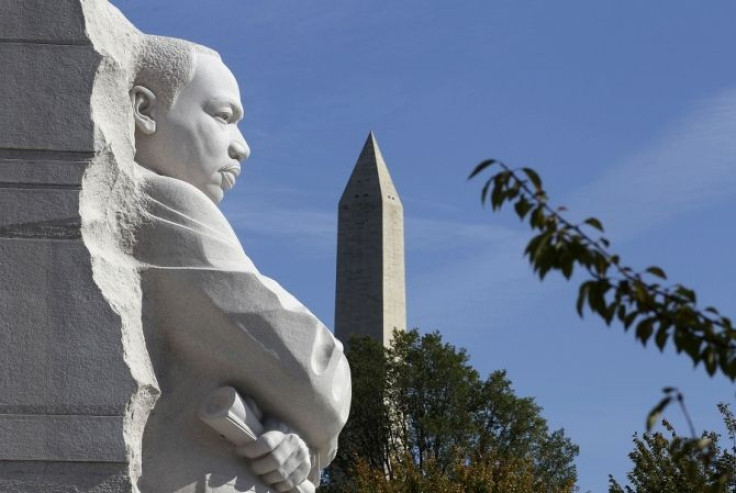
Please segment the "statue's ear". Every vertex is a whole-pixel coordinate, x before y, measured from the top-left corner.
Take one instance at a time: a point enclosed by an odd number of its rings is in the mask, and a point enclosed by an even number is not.
[[[156,130],[156,117],[158,102],[154,93],[146,87],[136,85],[131,89],[130,94],[136,128],[146,135],[152,135]]]

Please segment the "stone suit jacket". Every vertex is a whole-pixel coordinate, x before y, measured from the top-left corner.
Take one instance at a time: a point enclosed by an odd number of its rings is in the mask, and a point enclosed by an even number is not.
[[[197,418],[197,409],[209,391],[227,384],[253,399],[266,415],[276,418],[298,433],[313,451],[313,477],[335,457],[338,435],[348,417],[351,395],[350,373],[342,346],[315,316],[276,282],[260,274],[246,254],[223,213],[204,194],[184,181],[163,177],[141,168],[144,179],[140,182],[148,198],[135,237],[134,255],[140,266],[146,344],[161,393],[146,426],[143,442],[143,470],[140,484],[142,493],[269,491],[248,469],[245,460],[236,456],[231,445]]]

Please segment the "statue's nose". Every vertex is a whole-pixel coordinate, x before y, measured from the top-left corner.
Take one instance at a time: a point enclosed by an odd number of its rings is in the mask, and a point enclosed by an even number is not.
[[[228,150],[228,153],[231,158],[239,161],[243,161],[249,157],[250,153],[250,149],[248,145],[242,137],[239,141],[232,142]]]

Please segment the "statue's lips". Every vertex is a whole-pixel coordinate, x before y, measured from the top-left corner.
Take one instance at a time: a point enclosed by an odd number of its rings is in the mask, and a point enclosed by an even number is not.
[[[223,190],[228,190],[232,188],[235,184],[237,175],[239,176],[241,169],[239,164],[235,164],[233,165],[227,166],[220,169],[219,172],[222,177],[222,185]]]

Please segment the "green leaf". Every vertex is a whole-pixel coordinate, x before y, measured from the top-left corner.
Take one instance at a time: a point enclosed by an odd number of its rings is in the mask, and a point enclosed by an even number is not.
[[[590,288],[595,282],[590,280],[585,282],[580,285],[576,307],[579,315],[582,319],[584,312],[584,306],[587,299]]]
[[[636,332],[636,336],[642,343],[645,347],[647,342],[651,336],[653,332],[653,325],[656,318],[648,318],[641,321],[637,324]]]
[[[488,179],[485,183],[481,191],[481,204],[485,204],[488,198],[488,195],[489,189],[492,183],[492,179]]]
[[[524,253],[528,256],[531,263],[532,263],[537,250],[542,240],[547,236],[544,232],[533,237],[528,243],[525,249]]]
[[[526,167],[521,169],[526,175],[532,183],[537,191],[542,191],[542,183],[540,178],[538,174],[531,168]]]
[[[667,396],[660,401],[649,413],[647,419],[646,426],[647,432],[650,432],[653,427],[654,426],[664,410],[669,404],[673,398],[671,396]]]
[[[696,303],[696,295],[694,291],[685,287],[680,285],[675,290],[676,294],[677,294],[693,304]]]
[[[629,313],[628,313],[623,321],[624,326],[626,330],[632,325],[637,316],[639,316],[639,311],[635,310]]]
[[[719,314],[718,310],[714,307],[713,306],[709,306],[705,308],[704,311],[710,313],[717,315]]]
[[[498,161],[494,159],[489,159],[483,161],[476,166],[471,173],[467,179],[471,179],[481,172],[485,169],[497,163]]]
[[[562,272],[564,277],[569,280],[571,278],[574,268],[574,259],[569,253],[565,252],[565,253],[561,255],[560,262],[560,269]]]
[[[620,304],[618,307],[617,311],[617,315],[616,315],[621,322],[625,322],[624,321],[627,315],[626,307],[624,304]]]
[[[591,286],[589,294],[589,305],[591,310],[596,313],[603,315],[607,308],[605,298],[605,294],[610,287],[605,279],[600,281],[597,281]]]
[[[655,266],[648,267],[645,271],[653,275],[662,279],[667,279],[666,273],[660,268]]]
[[[543,206],[539,205],[534,209],[531,215],[530,220],[530,224],[532,228],[537,229],[542,229],[546,221],[546,217]]]
[[[702,359],[705,365],[707,371],[710,376],[714,374],[717,368],[717,362],[716,355],[715,351],[713,347],[706,347],[703,352]]]
[[[493,189],[490,196],[490,202],[493,210],[499,209],[502,204],[503,200],[503,193],[504,195],[503,187],[499,183],[498,179],[500,175],[496,175],[493,181]]]
[[[662,321],[657,331],[655,338],[655,342],[658,348],[659,348],[661,352],[664,348],[669,337],[669,333],[668,330],[670,325]]]
[[[582,222],[602,232],[604,231],[602,224],[597,218],[591,217]]]
[[[526,198],[522,197],[516,203],[514,207],[516,212],[520,219],[524,219],[527,214],[533,206]]]
[[[676,348],[680,351],[685,351],[690,356],[695,364],[701,360],[700,351],[702,340],[694,336],[684,329],[678,328],[676,331],[674,340]]]
[[[598,275],[601,277],[605,277],[608,269],[610,266],[609,262],[606,257],[596,252],[595,251],[594,260],[595,258],[594,266]]]
[[[644,283],[638,281],[634,283],[634,291],[635,299],[641,304],[647,304],[650,299],[650,295]]]
[[[618,308],[620,307],[619,302],[615,302],[610,304],[608,308],[603,315],[603,317],[607,325],[610,326],[611,323],[615,315]]]

